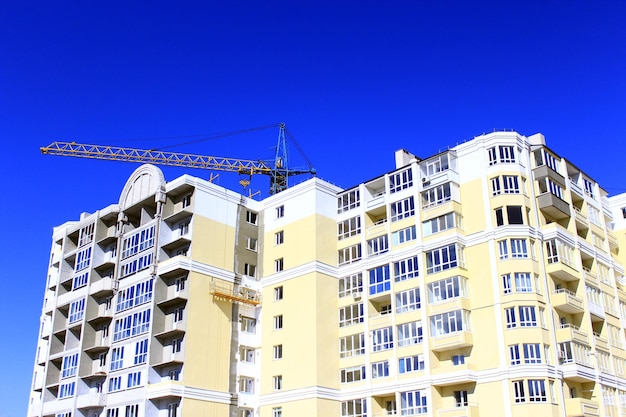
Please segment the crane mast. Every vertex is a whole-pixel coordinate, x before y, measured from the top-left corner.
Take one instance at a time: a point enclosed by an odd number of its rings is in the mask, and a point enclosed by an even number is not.
[[[217,171],[235,172],[241,175],[254,175],[261,174],[270,176],[270,194],[275,194],[288,188],[289,176],[308,174],[315,175],[316,171],[312,166],[307,169],[291,169],[288,165],[288,157],[285,133],[285,123],[280,123],[279,128],[278,142],[273,166],[261,160],[256,160],[208,156],[196,154],[165,151],[140,149],[105,145],[84,144],[73,142],[66,142],[56,141],[47,146],[39,148],[42,154],[49,155],[65,156],[94,159],[144,163],[160,165],[202,169]],[[242,180],[242,185],[247,185],[250,181]]]

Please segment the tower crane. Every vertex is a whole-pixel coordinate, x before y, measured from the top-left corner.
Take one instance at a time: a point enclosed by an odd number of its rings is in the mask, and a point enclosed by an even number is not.
[[[47,146],[39,148],[42,154],[118,161],[147,163],[160,165],[204,169],[218,171],[236,172],[241,175],[251,176],[258,174],[268,175],[270,179],[270,194],[272,195],[287,189],[289,185],[289,177],[304,174],[316,175],[316,171],[298,146],[298,150],[307,161],[309,167],[305,169],[293,169],[289,167],[289,163],[286,140],[286,128],[284,123],[280,123],[277,147],[273,164],[260,160],[239,159],[233,158],[208,156],[196,154],[182,153],[159,150],[148,150],[104,145],[84,144],[73,142],[64,142],[56,141]],[[240,182],[244,187],[248,185],[250,181],[243,178]]]

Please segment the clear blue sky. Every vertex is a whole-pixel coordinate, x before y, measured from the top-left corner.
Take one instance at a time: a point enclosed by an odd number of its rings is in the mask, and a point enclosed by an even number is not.
[[[86,2],[6,0],[0,4],[0,132],[3,154],[0,168],[3,184],[0,220],[5,231],[0,259],[5,287],[0,302],[5,338],[0,348],[3,366],[0,382],[0,417],[25,416],[53,226],[116,202],[134,164],[42,156],[38,148],[55,140],[157,148],[217,134],[285,121],[322,178],[346,188],[393,169],[393,151],[403,147],[423,157],[492,129],[514,129],[527,136],[542,131],[551,147],[580,166],[612,193],[626,191],[623,172],[626,110],[626,2],[621,0],[513,1],[299,1]],[[194,144],[173,150],[242,158],[270,158],[278,130],[266,131]],[[165,172],[168,181],[185,173],[208,177],[208,172],[168,168]],[[228,186],[238,179],[231,174],[220,174],[220,184]],[[253,188],[266,189],[266,178],[253,179]]]

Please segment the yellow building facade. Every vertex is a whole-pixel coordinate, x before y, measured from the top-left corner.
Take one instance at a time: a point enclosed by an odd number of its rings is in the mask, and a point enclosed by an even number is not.
[[[405,150],[395,152],[396,169],[346,190],[314,178],[258,202],[195,177],[184,176],[167,183],[158,167],[142,166],[129,178],[118,203],[54,229],[28,417],[144,417],[219,416],[240,417],[425,415],[441,417],[530,416],[626,416],[626,284],[623,261],[626,238],[626,195],[612,197],[578,167],[549,148],[541,134],[525,137],[514,132],[493,132],[423,160]]]

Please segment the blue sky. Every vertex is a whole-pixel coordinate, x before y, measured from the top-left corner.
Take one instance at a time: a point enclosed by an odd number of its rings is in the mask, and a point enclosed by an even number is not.
[[[0,259],[7,288],[0,297],[7,337],[0,349],[4,369],[0,384],[0,417],[25,416],[53,226],[116,202],[125,182],[137,164],[42,156],[38,148],[56,140],[152,148],[164,147],[220,134],[284,121],[322,178],[345,188],[393,169],[393,152],[401,147],[424,157],[493,129],[513,129],[525,135],[544,132],[549,146],[578,165],[613,194],[626,191],[623,173],[626,103],[626,33],[623,23],[626,7],[623,0],[513,1],[261,1],[41,2],[9,0],[0,5],[0,131],[4,156],[0,168],[4,185],[0,217],[5,234]],[[278,132],[275,128],[169,149],[238,158],[271,159]],[[170,168],[163,171],[169,181],[185,173],[208,178],[209,172]],[[218,183],[238,190],[237,175],[221,173]],[[253,178],[252,189],[267,190],[267,178]]]

